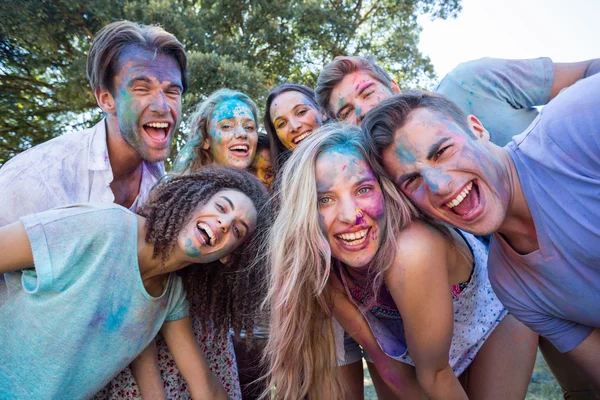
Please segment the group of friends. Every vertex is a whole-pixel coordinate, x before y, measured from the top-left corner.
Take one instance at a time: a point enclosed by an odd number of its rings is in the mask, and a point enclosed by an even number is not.
[[[183,95],[189,86],[185,51],[179,40],[161,28],[121,20],[105,26],[95,37],[88,54],[87,77],[104,118],[92,128],[55,138],[15,156],[0,169],[0,359],[0,398],[196,398],[363,399],[363,359],[366,363],[379,399],[524,399],[539,347],[567,398],[600,398],[600,111],[600,60],[558,64],[547,58],[524,60],[482,59],[461,64],[440,82],[434,92],[403,91],[371,57],[345,56],[335,58],[320,72],[315,89],[288,82],[269,91],[262,123],[258,107],[248,95],[229,89],[218,90],[194,107],[187,122],[188,136],[168,173],[163,169],[181,120]]]

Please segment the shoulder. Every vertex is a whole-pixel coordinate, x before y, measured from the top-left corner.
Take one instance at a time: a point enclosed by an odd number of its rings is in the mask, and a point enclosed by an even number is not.
[[[418,270],[422,271],[434,268],[445,267],[446,261],[452,240],[450,236],[446,235],[434,227],[422,221],[415,221],[396,236],[398,250],[393,265],[393,269],[401,269],[406,272],[413,270]]]
[[[52,139],[48,141],[35,146],[17,155],[10,160],[3,166],[0,174],[0,178],[17,177],[21,179],[31,175],[38,179],[42,176],[54,175],[59,176],[63,174],[70,174],[73,162],[77,162],[82,159],[87,160],[90,144],[90,138],[96,130],[93,127],[85,130],[66,134]]]
[[[47,224],[58,222],[71,223],[86,229],[93,229],[97,228],[101,230],[114,226],[115,221],[121,221],[125,218],[129,218],[132,221],[136,221],[135,214],[120,205],[109,203],[87,203],[83,204],[76,204],[54,208],[50,210],[27,216],[21,218],[22,221],[34,220],[36,223]]]
[[[589,78],[582,79],[562,92],[547,105],[543,109],[535,122],[523,133],[515,138],[516,145],[530,154],[535,154],[542,159],[542,163],[548,163],[547,158],[552,155],[552,160],[557,159],[572,165],[576,168],[586,168],[597,169],[600,149],[600,114],[597,107],[600,103],[600,75],[595,75]],[[556,149],[561,149],[557,153]]]

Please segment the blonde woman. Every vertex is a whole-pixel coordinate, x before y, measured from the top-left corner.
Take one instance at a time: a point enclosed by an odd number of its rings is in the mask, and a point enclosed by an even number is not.
[[[172,172],[179,173],[194,171],[204,165],[214,163],[221,164],[243,169],[249,168],[256,153],[258,137],[258,118],[259,112],[257,106],[246,94],[228,89],[221,89],[214,92],[205,100],[197,105],[189,119],[190,131],[186,145],[181,149],[174,163]]]
[[[492,291],[487,276],[487,253],[482,244],[472,235],[426,221],[383,174],[380,167],[371,161],[365,148],[363,133],[356,127],[333,124],[324,127],[294,151],[282,170],[277,218],[267,243],[271,274],[268,304],[272,311],[267,356],[270,367],[270,383],[277,399],[361,399],[364,394],[345,391],[337,367],[345,356],[338,323],[371,356],[369,366],[379,398],[417,398],[424,397],[450,399],[480,398],[524,399],[535,358],[537,337],[507,313]]]

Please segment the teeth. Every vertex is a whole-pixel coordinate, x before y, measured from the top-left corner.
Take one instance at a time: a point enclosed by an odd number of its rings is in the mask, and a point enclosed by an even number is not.
[[[197,225],[197,227],[205,232],[209,237],[209,243],[207,243],[211,246],[213,246],[215,242],[215,236],[212,230],[207,224],[200,222]]]
[[[166,128],[168,127],[168,123],[153,122],[146,125],[155,128]]]
[[[336,235],[337,237],[345,242],[350,245],[356,245],[362,243],[366,238],[367,232],[368,234],[368,228],[357,232],[347,233]]]
[[[307,132],[299,136],[294,139],[294,143],[297,144],[303,140],[311,134],[313,132]]]
[[[466,197],[471,190],[473,186],[473,182],[470,182],[457,197],[453,200],[445,204],[450,208],[452,208],[459,205]]]
[[[231,146],[230,150],[235,150],[248,151],[248,146],[246,145],[237,145],[232,147]]]

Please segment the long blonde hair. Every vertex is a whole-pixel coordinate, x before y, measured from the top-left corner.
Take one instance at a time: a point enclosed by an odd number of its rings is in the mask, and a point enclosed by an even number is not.
[[[359,128],[348,125],[332,124],[322,127],[294,151],[281,172],[277,195],[278,215],[265,244],[270,269],[268,297],[265,302],[271,309],[270,332],[265,356],[269,369],[270,381],[268,387],[275,387],[275,399],[299,399],[307,397],[311,399],[341,399],[342,385],[337,372],[338,363],[331,317],[332,313],[331,293],[326,289],[332,270],[332,258],[329,244],[320,226],[316,187],[315,164],[320,154],[333,147],[341,145],[356,149],[365,159],[378,178],[384,197],[386,214],[381,245],[369,268],[374,277],[373,290],[378,290],[383,280],[383,273],[388,269],[396,251],[395,234],[409,224],[418,214],[415,207],[404,197],[384,175],[381,167],[368,158],[364,134]]]

